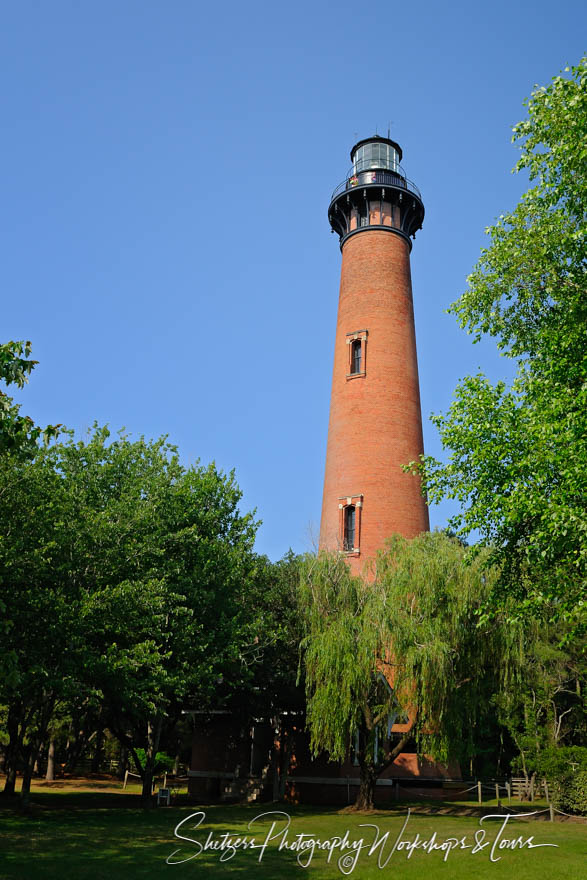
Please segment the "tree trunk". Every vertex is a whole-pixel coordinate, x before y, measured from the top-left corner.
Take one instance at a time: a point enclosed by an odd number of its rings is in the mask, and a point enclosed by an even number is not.
[[[141,801],[143,808],[149,809],[153,807],[153,793],[152,795],[154,771],[152,767],[145,767],[142,783],[142,788]]]
[[[95,743],[95,748],[91,763],[90,772],[93,773],[99,773],[102,755],[103,739],[103,728],[98,728]]]
[[[65,751],[65,757],[64,759],[66,772],[73,774],[76,770],[83,751],[87,745],[87,739],[83,729],[79,729],[76,735],[71,727],[70,732]]]
[[[152,790],[156,755],[158,751],[163,721],[162,717],[158,716],[154,720],[149,718],[147,730],[147,747],[145,755],[145,765],[143,778],[142,795],[142,806],[145,808],[151,808],[153,804]]]
[[[16,778],[17,768],[19,764],[19,755],[21,743],[21,738],[19,735],[19,723],[18,719],[20,706],[15,709],[12,705],[9,710],[6,725],[9,738],[8,744],[5,748],[5,765],[6,779],[3,794],[10,796],[15,795]]]
[[[273,730],[273,740],[271,750],[272,786],[272,801],[276,803],[279,799],[280,779],[280,753],[283,746],[283,732],[279,717],[271,717],[271,723]]]
[[[47,781],[55,781],[55,742],[52,738],[49,743],[48,751],[46,776],[45,777]]]
[[[412,736],[411,732],[416,718],[414,714],[410,729],[393,747],[387,749],[385,761],[376,763],[374,741],[372,737],[373,727],[362,729],[359,740],[361,745],[358,755],[360,770],[360,782],[359,791],[353,809],[358,811],[371,810],[374,806],[374,799],[377,780],[382,773],[392,765],[397,757],[405,748]]]
[[[31,781],[34,769],[34,765],[39,751],[39,746],[35,742],[28,745],[26,752],[20,797],[20,803],[21,809],[25,812],[29,812],[30,798],[30,791]]]
[[[360,783],[359,790],[355,804],[354,809],[358,811],[371,810],[374,805],[374,797],[377,778],[377,774],[374,765],[369,762],[361,762],[360,771]]]
[[[38,725],[36,733],[30,740],[26,748],[21,747],[21,751],[24,758],[23,778],[21,792],[21,808],[27,813],[29,808],[31,778],[33,773],[35,764],[38,758],[42,744],[45,740],[54,708],[55,700],[53,696],[49,695],[44,701],[38,716]]]
[[[128,760],[128,751],[125,745],[121,745],[119,755],[118,778],[122,780],[124,779],[127,768]]]
[[[21,808],[24,812],[28,812],[30,803],[30,788],[32,773],[32,768],[29,761],[27,761],[23,774],[21,791],[20,796],[20,802]]]
[[[15,764],[11,762],[10,766],[8,768],[4,787],[3,792],[4,795],[11,796],[15,794],[16,778],[16,768]]]

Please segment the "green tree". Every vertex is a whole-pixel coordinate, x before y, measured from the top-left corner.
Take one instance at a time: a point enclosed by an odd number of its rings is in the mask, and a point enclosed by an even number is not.
[[[149,444],[122,439],[107,444],[99,434],[89,447],[69,446],[60,465],[82,489],[82,503],[89,513],[80,542],[89,556],[80,560],[82,571],[92,570],[94,585],[83,612],[86,665],[91,671],[89,682],[101,690],[111,730],[128,746],[143,777],[143,798],[148,805],[156,756],[164,729],[175,723],[187,701],[204,705],[214,699],[219,678],[239,662],[249,645],[248,613],[243,601],[253,568],[252,547],[257,526],[251,514],[239,513],[240,493],[233,474],[223,475],[213,466],[182,468],[175,449],[162,440]],[[136,746],[145,748],[145,763],[136,761]]]
[[[477,627],[479,611],[492,585],[494,572],[484,570],[482,555],[468,565],[463,563],[464,550],[458,541],[439,533],[422,535],[410,541],[395,535],[378,555],[371,579],[352,576],[342,556],[323,553],[308,563],[302,577],[300,603],[307,631],[302,643],[307,695],[307,719],[313,752],[328,751],[331,760],[345,760],[357,732],[361,780],[356,809],[372,808],[376,780],[413,738],[420,753],[426,752],[439,760],[469,760],[477,748],[476,732],[491,709],[491,697],[515,673],[517,632],[495,619]],[[398,735],[391,731],[393,720],[401,725]]]
[[[559,764],[569,750],[585,741],[587,717],[585,713],[584,694],[587,661],[582,646],[564,645],[564,630],[560,623],[556,626],[527,620],[524,627],[524,650],[520,658],[520,670],[515,685],[494,697],[498,719],[513,741],[517,753],[513,757],[513,769],[524,774],[529,792],[531,779],[537,772],[552,778],[551,768]]]
[[[0,389],[0,454],[7,451],[33,453],[40,438],[46,441],[57,435],[60,426],[52,426],[42,429],[36,426],[30,417],[20,415],[20,406],[14,403],[12,398]],[[28,377],[37,362],[29,358],[31,351],[31,343],[20,341],[0,344],[0,379],[7,385],[14,384],[21,389],[28,381]]]
[[[284,798],[294,742],[289,722],[284,713],[302,716],[305,706],[304,683],[298,683],[299,646],[303,633],[297,598],[300,580],[300,572],[305,560],[305,556],[296,556],[290,549],[283,558],[273,563],[265,557],[259,557],[250,582],[246,599],[250,614],[251,648],[245,658],[246,665],[241,665],[232,695],[225,705],[231,709],[234,718],[249,724],[254,716],[270,720],[280,748],[271,747],[269,759],[272,768],[274,801]]]
[[[493,385],[481,374],[465,378],[456,389],[454,402],[447,413],[434,417],[444,448],[451,451],[447,464],[426,457],[420,466],[428,499],[454,498],[461,502],[461,511],[450,523],[461,536],[477,529],[501,574],[493,589],[492,605],[499,608],[516,598],[515,614],[573,620],[579,632],[585,625],[585,593],[587,465],[587,298],[585,294],[587,163],[587,62],[586,58],[546,87],[538,88],[527,102],[528,118],[514,127],[513,139],[522,149],[515,171],[527,171],[532,185],[513,212],[501,216],[487,232],[492,241],[468,279],[468,290],[450,309],[476,341],[485,333],[495,338],[501,353],[517,362],[517,375],[510,388],[502,381]]]
[[[182,468],[175,449],[163,439],[151,442],[120,437],[112,442],[106,429],[96,429],[87,442],[67,441],[39,451],[32,462],[3,461],[6,492],[0,492],[2,539],[0,546],[0,590],[6,609],[6,648],[2,662],[8,674],[0,682],[0,701],[9,705],[13,723],[9,747],[11,767],[23,766],[27,780],[58,701],[68,703],[73,714],[100,708],[100,719],[130,750],[142,776],[145,804],[149,803],[157,752],[164,726],[175,722],[187,700],[212,701],[219,676],[245,652],[250,634],[243,601],[253,564],[252,547],[257,526],[251,514],[241,514],[238,507],[241,496],[233,474],[223,475],[214,466]],[[136,749],[144,748],[145,760],[141,763]]]
[[[51,514],[60,512],[62,499],[59,477],[53,469],[40,462],[50,452],[37,448],[38,458],[31,460],[22,456],[20,446],[14,454],[5,452],[0,458],[0,603],[2,610],[0,665],[0,700],[7,708],[5,727],[8,739],[6,750],[6,794],[14,793],[17,768],[23,769],[23,798],[26,802],[33,765],[58,702],[70,693],[75,666],[67,643],[75,621],[75,611],[53,570],[56,552]]]
[[[306,557],[294,554],[290,549],[281,560],[272,563],[267,557],[258,557],[254,573],[248,588],[247,601],[251,614],[250,620],[252,652],[247,659],[248,676],[241,676],[242,682],[235,701],[246,705],[247,712],[268,717],[276,716],[281,710],[304,709],[304,692],[296,685],[299,659],[299,644],[303,633],[297,599],[301,570]]]

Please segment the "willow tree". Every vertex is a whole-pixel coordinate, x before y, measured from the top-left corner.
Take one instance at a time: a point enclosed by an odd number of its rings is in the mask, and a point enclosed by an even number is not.
[[[516,671],[517,634],[497,617],[478,626],[479,614],[496,574],[484,567],[482,555],[466,565],[462,544],[440,533],[426,534],[410,541],[395,535],[379,555],[369,577],[352,576],[342,556],[323,553],[308,561],[301,577],[300,600],[306,631],[302,646],[307,695],[307,720],[313,754],[326,751],[332,761],[346,760],[353,742],[357,742],[361,780],[355,809],[372,808],[376,781],[413,739],[419,751],[441,761],[464,760],[474,752],[476,730],[489,711],[491,698]]]

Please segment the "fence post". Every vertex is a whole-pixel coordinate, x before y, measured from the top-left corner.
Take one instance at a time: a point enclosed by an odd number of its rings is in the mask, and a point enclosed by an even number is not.
[[[125,774],[123,786],[123,790],[125,790],[127,785],[128,775],[129,771],[127,770],[126,769]]]
[[[534,800],[534,774],[531,778],[530,785],[530,801],[533,802]]]
[[[478,791],[478,803],[482,805],[482,785],[481,781],[478,781],[477,785]]]
[[[499,792],[499,785],[497,782],[495,785],[496,802],[499,807],[499,799],[500,801]]]
[[[553,822],[554,822],[554,809],[552,804],[550,803],[548,804],[549,808],[550,816],[550,821]]]
[[[507,792],[508,798],[508,804],[511,804],[511,783],[507,782],[506,785]]]

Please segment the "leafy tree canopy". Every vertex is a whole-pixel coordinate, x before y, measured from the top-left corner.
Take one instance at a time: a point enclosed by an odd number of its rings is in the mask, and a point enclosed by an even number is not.
[[[12,398],[0,389],[0,453],[7,451],[33,452],[40,437],[47,441],[58,433],[59,426],[49,426],[43,430],[36,426],[30,417],[20,415],[20,406],[14,403]],[[21,389],[28,381],[28,377],[37,362],[29,358],[31,351],[31,342],[12,341],[0,345],[0,379],[7,385],[14,384]]]
[[[517,375],[510,388],[503,382],[491,383],[482,373],[461,380],[449,412],[433,417],[445,449],[452,451],[446,464],[427,456],[420,465],[425,490],[432,503],[446,497],[461,501],[462,510],[450,523],[460,536],[478,530],[483,545],[491,548],[490,562],[498,564],[500,576],[492,593],[491,604],[498,609],[515,597],[514,615],[526,614],[573,621],[578,632],[585,627],[585,595],[587,463],[587,298],[585,294],[587,163],[587,58],[562,76],[556,77],[548,87],[538,88],[527,101],[528,117],[514,128],[513,140],[522,148],[515,172],[526,170],[533,185],[512,212],[501,216],[496,224],[486,230],[491,240],[468,280],[468,291],[450,308],[463,328],[478,340],[484,333],[494,337],[503,355],[517,360]]]
[[[252,515],[239,512],[241,494],[232,473],[225,476],[212,465],[183,468],[173,447],[163,438],[156,441],[132,440],[122,435],[112,441],[106,428],[96,428],[86,442],[69,441],[39,448],[31,459],[8,455],[0,456],[0,605],[3,612],[0,699],[8,708],[11,768],[21,765],[28,773],[58,706],[66,704],[76,713],[82,706],[101,705],[103,723],[132,749],[146,748],[145,790],[150,796],[150,779],[164,724],[176,722],[186,701],[204,704],[213,699],[219,678],[226,669],[238,669],[251,637],[250,616],[244,601],[253,566],[253,545],[257,524]]]
[[[271,718],[282,711],[303,709],[304,703],[303,689],[296,685],[299,656],[299,645],[302,635],[302,624],[297,603],[297,595],[301,570],[305,560],[303,556],[298,556],[290,549],[282,559],[272,563],[265,555],[257,557],[254,571],[249,581],[245,600],[250,613],[250,649],[244,654],[240,675],[236,680],[231,699],[226,703],[235,711],[242,709],[248,713]]]

